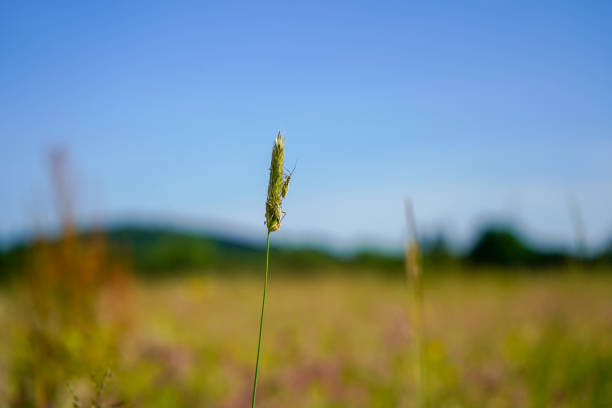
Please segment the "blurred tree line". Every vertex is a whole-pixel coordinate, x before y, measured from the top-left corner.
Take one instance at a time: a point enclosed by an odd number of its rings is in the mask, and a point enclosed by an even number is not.
[[[188,232],[176,228],[132,226],[127,225],[104,230],[109,249],[109,257],[128,263],[133,270],[146,276],[160,276],[172,273],[206,271],[214,273],[241,273],[258,272],[264,260],[264,248],[258,244],[204,233]],[[579,262],[586,265],[603,265],[612,263],[612,242],[603,250],[591,256],[577,255],[566,249],[540,248],[531,244],[510,226],[490,225],[482,230],[471,247],[463,253],[452,251],[443,235],[422,239],[420,244],[423,255],[423,263],[426,268],[455,267],[463,266],[544,268],[561,266]],[[403,253],[390,253],[366,248],[350,253],[336,253],[322,247],[273,247],[274,269],[289,273],[308,273],[347,269],[379,272],[392,275],[402,273]],[[33,249],[33,243],[26,241],[0,251],[0,278],[5,279],[19,273]],[[82,238],[87,239],[93,232],[81,232]]]

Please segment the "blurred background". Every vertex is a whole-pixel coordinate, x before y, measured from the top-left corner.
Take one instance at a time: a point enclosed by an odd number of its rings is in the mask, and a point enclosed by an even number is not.
[[[0,323],[0,406],[15,407],[244,407],[251,399],[265,261],[264,213],[271,148],[278,130],[286,137],[285,168],[293,173],[281,230],[272,234],[271,272],[257,402],[264,407],[541,407],[612,406],[612,14],[612,6],[604,2],[358,3],[152,3],[7,2],[0,5]]]

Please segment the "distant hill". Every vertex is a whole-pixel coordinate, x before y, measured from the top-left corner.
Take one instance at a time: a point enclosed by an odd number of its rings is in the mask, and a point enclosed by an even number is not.
[[[173,227],[132,225],[125,225],[111,227],[101,233],[105,238],[109,256],[126,263],[136,272],[147,275],[159,275],[171,273],[180,273],[205,270],[212,273],[241,273],[260,272],[265,260],[265,246],[238,237],[195,231]],[[301,273],[312,272],[323,267],[337,266],[341,267],[354,263],[351,257],[343,257],[321,248],[311,247],[290,248],[273,246],[271,248],[272,254],[271,267],[286,273]],[[33,249],[33,242],[26,241],[0,252],[0,277],[6,277],[19,272],[26,263]],[[86,241],[101,232],[84,231],[79,235],[79,239]],[[384,255],[374,258],[384,265]],[[56,245],[52,238],[49,244]]]
[[[260,273],[265,260],[265,246],[235,237],[201,232],[192,232],[179,229],[160,227],[124,226],[111,229],[106,234],[112,253],[130,260],[137,271],[148,274],[164,273],[175,271],[206,270],[221,273]],[[311,273],[332,268],[356,267],[386,273],[402,273],[403,260],[399,254],[395,255],[382,254],[374,251],[362,250],[350,255],[335,253],[325,248],[309,246],[293,247],[278,246],[271,244],[271,266],[283,273]]]
[[[260,273],[265,260],[264,246],[258,242],[254,242],[240,237],[160,225],[150,226],[123,224],[110,227],[101,232],[107,242],[108,255],[125,263],[137,273],[150,276],[202,271],[221,274]],[[536,248],[528,243],[521,235],[509,227],[491,226],[483,230],[470,250],[464,255],[453,254],[448,248],[442,235],[422,242],[424,268],[431,270],[441,269],[438,266],[461,265],[479,265],[501,267],[545,267],[565,264],[572,258],[570,254],[561,250],[551,250]],[[364,249],[344,254],[331,251],[323,247],[285,247],[272,245],[271,268],[277,272],[297,274],[324,272],[335,270],[349,270],[353,273],[360,271],[390,275],[402,275],[404,270],[403,254]],[[0,252],[0,279],[19,273],[32,252],[32,242],[24,241]],[[612,244],[608,250],[587,262],[612,263]],[[86,230],[78,238],[85,240],[92,237],[94,233]]]
[[[224,238],[204,233],[189,232],[178,229],[163,227],[153,227],[131,226],[127,225],[113,228],[107,231],[106,235],[111,251],[115,255],[130,259],[135,269],[149,273],[156,273],[170,271],[211,268],[218,266],[227,267],[234,266],[238,267],[257,262],[262,258],[264,249],[237,239]]]

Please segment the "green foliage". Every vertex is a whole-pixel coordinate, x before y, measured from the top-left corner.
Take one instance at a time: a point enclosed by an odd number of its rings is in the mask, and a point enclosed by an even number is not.
[[[511,265],[524,264],[532,260],[534,256],[534,252],[518,237],[511,231],[500,229],[488,229],[483,233],[474,246],[469,255],[469,259],[475,263],[485,263],[489,264],[500,263],[503,265]]]
[[[512,353],[507,356],[517,372],[524,373],[529,390],[530,407],[564,406],[607,407],[612,401],[612,348],[604,341],[599,341],[585,336],[586,333],[570,333],[567,322],[558,317],[553,317],[541,331],[535,339],[520,337],[514,337],[511,347]]]
[[[558,265],[567,261],[568,256],[558,251],[542,251],[531,247],[515,232],[511,228],[497,227],[490,227],[485,229],[468,255],[468,260],[475,264],[499,265],[504,266],[537,266]]]

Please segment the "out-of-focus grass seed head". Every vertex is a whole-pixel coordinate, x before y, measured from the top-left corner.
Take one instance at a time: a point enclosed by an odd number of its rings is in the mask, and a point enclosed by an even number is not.
[[[415,241],[411,243],[406,245],[405,250],[405,261],[406,271],[409,278],[414,279],[418,279],[421,273],[420,268],[420,257],[421,257],[419,248]]]

